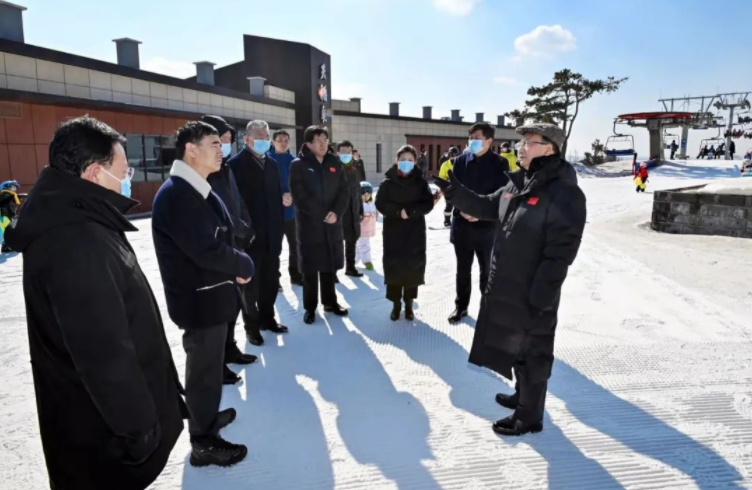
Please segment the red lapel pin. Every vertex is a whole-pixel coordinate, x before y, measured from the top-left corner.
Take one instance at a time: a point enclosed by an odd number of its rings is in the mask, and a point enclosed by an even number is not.
[[[530,205],[535,205],[539,202],[539,198],[537,197],[532,197],[526,202]]]
[[[336,171],[336,169],[334,167],[330,167],[329,169],[331,173],[335,173]]]

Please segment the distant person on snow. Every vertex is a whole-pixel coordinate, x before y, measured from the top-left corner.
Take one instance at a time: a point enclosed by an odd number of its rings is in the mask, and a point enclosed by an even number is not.
[[[678,149],[678,146],[675,140],[673,140],[670,146],[671,153],[670,155],[670,159],[673,160]]]
[[[642,162],[639,168],[635,174],[634,181],[636,188],[636,192],[645,192],[646,186],[648,179],[648,173],[647,162]]]
[[[519,164],[525,171],[510,173],[510,183],[490,195],[478,195],[467,188],[450,172],[450,182],[434,179],[448,200],[467,215],[495,223],[495,233],[488,287],[482,299],[470,356],[470,363],[489,368],[507,378],[516,380],[515,394],[496,394],[497,403],[515,411],[512,415],[493,423],[493,430],[500,435],[517,436],[542,430],[547,384],[554,361],[554,341],[561,290],[569,269],[578,253],[586,221],[586,197],[577,184],[577,174],[573,167],[560,156],[560,149],[566,139],[563,129],[551,124],[534,124],[520,127],[516,130],[523,138],[519,145]]]
[[[421,171],[416,165],[418,155],[414,147],[406,145],[398,150],[395,165],[386,172],[386,178],[380,187],[376,199],[376,208],[384,215],[383,234],[383,255],[384,281],[386,285],[386,298],[393,302],[393,307],[390,317],[393,322],[399,319],[403,300],[405,307],[405,319],[411,322],[414,318],[413,302],[417,297],[419,286],[425,283],[426,254],[427,244],[425,216],[432,211],[434,204],[434,197]]]
[[[734,158],[735,151],[736,149],[735,143],[733,140],[730,142],[729,149],[730,159],[733,160]]]
[[[374,266],[372,262],[370,239],[376,235],[376,224],[378,221],[379,213],[375,205],[373,198],[373,188],[370,182],[360,182],[361,196],[363,204],[363,219],[360,224],[361,228],[361,233],[356,245],[356,263],[362,263],[367,270],[374,270]]]
[[[0,245],[2,245],[2,253],[7,253],[12,252],[10,248],[4,241],[4,232],[11,224],[16,217],[21,203],[20,198],[26,195],[19,195],[17,191],[19,190],[20,186],[17,181],[7,181],[0,184]]]
[[[447,153],[443,155],[439,162],[439,177],[445,180],[448,180],[448,172],[453,169],[454,160],[459,154],[459,150],[455,147],[450,147]],[[450,227],[453,210],[453,207],[447,200],[444,212],[444,227]]]
[[[509,171],[513,172],[518,170],[519,168],[517,164],[517,156],[511,148],[510,143],[502,143],[500,150],[500,156],[505,159],[506,159],[509,165]]]

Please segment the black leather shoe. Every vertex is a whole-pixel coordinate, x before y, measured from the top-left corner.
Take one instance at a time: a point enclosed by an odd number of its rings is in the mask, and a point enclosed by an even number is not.
[[[519,398],[516,394],[510,395],[500,393],[496,395],[495,400],[498,404],[506,408],[515,410],[519,402]]]
[[[250,343],[255,346],[263,346],[264,344],[264,338],[259,334],[255,334],[247,331],[246,336],[249,342]]]
[[[246,354],[240,351],[236,343],[225,352],[225,361],[227,364],[231,364],[248,365],[253,363],[257,360],[256,356],[250,354]]]
[[[224,364],[223,375],[223,385],[234,385],[240,382],[242,379],[228,367]]]
[[[361,273],[355,269],[348,269],[347,271],[346,269],[345,275],[353,277],[363,277],[364,275],[365,274]]]
[[[493,429],[497,434],[509,436],[521,436],[528,433],[537,433],[542,431],[542,423],[535,423],[529,424],[515,418],[516,416],[512,415],[504,419],[499,420],[493,424]]]
[[[468,315],[468,313],[467,309],[461,309],[457,308],[448,318],[449,323],[457,323],[461,321],[462,319]]]
[[[315,319],[315,312],[313,311],[305,311],[303,321],[304,319],[304,323],[309,324],[309,325],[314,323]]]
[[[229,408],[219,412],[217,416],[216,426],[217,424],[217,430],[221,430],[229,425],[235,420],[237,416],[237,411],[233,408]]]
[[[405,319],[409,321],[413,321],[415,317],[414,315],[413,306],[413,302],[411,301],[406,301],[405,304]]]
[[[401,303],[399,302],[394,302],[393,304],[393,308],[390,315],[390,320],[395,321],[399,320],[401,311]]]
[[[348,310],[344,308],[343,309],[340,305],[336,304],[337,305],[330,306],[326,306],[324,307],[324,311],[328,313],[332,313],[338,316],[348,316]]]
[[[212,437],[191,441],[192,450],[190,458],[190,465],[197,467],[202,467],[212,465],[223,467],[229,467],[245,459],[247,452],[247,446],[230,443],[219,436]]]
[[[273,333],[283,334],[284,333],[288,333],[289,329],[286,326],[275,323],[272,325],[262,325],[260,329],[263,331],[269,331]]]

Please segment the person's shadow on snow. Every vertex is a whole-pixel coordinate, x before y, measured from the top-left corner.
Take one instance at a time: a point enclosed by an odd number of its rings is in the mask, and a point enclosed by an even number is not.
[[[737,484],[742,478],[738,471],[713,450],[676,429],[639,407],[620,398],[583,375],[567,363],[557,360],[547,391],[565,402],[570,413],[584,424],[618,441],[633,451],[662,462],[692,478],[699,488],[741,488]],[[430,367],[450,388],[450,400],[455,407],[487,420],[491,423],[512,413],[495,403],[494,396],[498,391],[511,392],[510,386],[503,388],[504,380],[486,370],[468,368],[468,351],[452,338],[419,320],[410,325],[403,320],[392,324],[372,321],[375,315],[386,317],[390,311],[388,301],[384,300],[379,305],[351,310],[350,316],[354,324],[363,334],[374,342],[393,345],[403,351],[415,362]],[[525,436],[521,439],[506,438],[508,443],[526,442],[548,461],[549,487],[562,489],[579,488],[584,480],[595,489],[624,488],[597,461],[588,457],[554,424],[546,412],[542,434]]]
[[[554,375],[548,387],[549,393],[564,401],[567,409],[578,421],[611,438],[635,452],[662,463],[690,477],[699,489],[719,488],[728,489],[741,489],[742,476],[737,469],[711,448],[693,439],[642,408],[621,398],[593,381],[565,362],[557,360],[553,369]],[[563,472],[569,461],[552,447],[545,437],[528,437],[527,442],[549,461],[549,467],[552,478],[560,465]],[[543,434],[552,427],[545,425]],[[582,477],[590,476],[583,472]]]
[[[236,327],[236,338],[241,349],[260,357],[256,363],[244,367],[244,384],[224,387],[221,409],[232,407],[238,411],[237,419],[220,434],[230,442],[246,444],[249,452],[245,460],[231,468],[193,468],[185,458],[182,490],[203,490],[209,488],[228,490],[246,490],[252,488],[297,489],[302,488],[333,489],[335,485],[329,447],[317,406],[313,396],[306,388],[305,377],[311,377],[310,367],[318,363],[325,354],[327,336],[320,330],[314,335],[302,321],[302,314],[281,293],[277,304],[281,322],[290,326],[290,333],[282,336],[280,341],[276,335],[264,332],[266,343],[261,349],[249,345],[242,334],[242,320]],[[237,373],[238,366],[232,366]]]

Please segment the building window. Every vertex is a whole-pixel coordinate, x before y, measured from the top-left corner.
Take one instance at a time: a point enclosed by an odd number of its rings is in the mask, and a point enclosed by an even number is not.
[[[169,169],[175,158],[175,141],[174,136],[126,134],[126,152],[129,166],[135,169],[133,182],[162,182],[169,174]]]
[[[382,173],[382,144],[377,142],[376,147],[376,170],[378,174]]]

